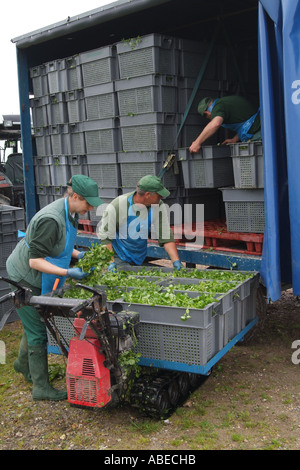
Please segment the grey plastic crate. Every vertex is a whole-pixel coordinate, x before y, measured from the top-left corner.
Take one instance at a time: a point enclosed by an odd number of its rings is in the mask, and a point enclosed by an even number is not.
[[[169,150],[173,148],[176,138],[178,124],[177,123],[177,115],[170,113],[145,113],[140,115],[120,117],[120,122],[123,150],[126,151]]]
[[[24,214],[23,212],[23,218],[19,220],[17,219],[13,219],[9,221],[1,221],[0,224],[0,232],[2,235],[6,234],[10,234],[15,235],[14,239],[18,237],[18,230],[22,230],[21,231],[25,229]],[[1,207],[3,205],[0,205],[0,209]]]
[[[258,284],[258,274],[254,278],[250,278],[235,285],[231,281],[226,281],[228,288],[227,292],[216,294],[216,298],[220,306],[218,314],[223,316],[224,346],[240,332],[255,316],[255,305],[256,291]],[[158,281],[158,284],[163,287],[171,285],[175,286],[181,284],[180,289],[185,285],[186,289],[181,290],[177,290],[174,292],[187,292],[189,283],[196,287],[200,282],[200,284],[213,279],[196,279],[175,277],[162,281]],[[194,297],[198,295],[197,291],[191,291],[188,293]],[[221,281],[216,280],[213,282],[217,283]],[[202,287],[199,292],[204,292]]]
[[[14,231],[15,232],[1,233],[0,231],[0,244],[6,243],[10,243],[14,242],[18,240],[18,232]]]
[[[208,96],[219,96],[219,92],[228,90],[228,83],[224,81],[218,80],[207,79],[203,79],[200,86],[197,91],[191,106],[189,113],[190,115],[192,113],[197,114],[197,110],[199,102],[204,98]],[[179,76],[178,79],[178,112],[183,113],[185,112],[190,99],[194,89],[196,82],[196,78],[192,78],[187,76]],[[201,119],[204,121],[204,118]]]
[[[51,157],[50,155],[48,156],[44,156],[42,157],[38,156],[33,158],[35,175],[35,179],[36,185],[38,185],[47,186],[52,184],[51,177]]]
[[[70,168],[71,177],[76,174],[80,174],[88,176],[88,171],[87,156],[85,155],[68,155],[68,160]]]
[[[241,306],[241,328],[243,328],[256,317],[256,296],[259,285],[258,277],[254,279],[251,279],[249,285],[249,290],[250,292],[245,294]]]
[[[101,48],[92,50],[85,52],[79,54],[79,61],[81,65],[82,71],[83,86],[86,87],[92,86],[113,81],[118,78],[116,59],[115,50],[115,46],[106,46]]]
[[[70,123],[75,123],[83,121],[87,118],[85,105],[84,94],[83,89],[74,90],[65,92],[65,97],[67,109],[68,121]]]
[[[87,151],[85,135],[84,130],[84,123],[82,122],[74,122],[74,123],[68,125],[69,150],[68,154],[73,155],[81,155],[86,154]]]
[[[120,166],[122,186],[126,188],[135,188],[139,179],[148,174],[153,174],[158,176],[164,164],[168,157],[168,151],[145,151],[143,152],[122,152],[118,154],[118,159]],[[162,179],[165,186],[169,189],[178,187],[179,181],[178,175],[175,175],[172,167],[165,174]]]
[[[156,305],[154,306],[142,304],[129,303],[123,302],[120,298],[120,302],[109,302],[112,310],[121,305],[124,310],[137,311],[140,315],[140,332],[137,350],[144,358],[167,361],[192,365],[205,365],[208,361],[212,357],[223,348],[223,318],[217,312],[219,305],[217,302],[206,306],[202,309],[189,309],[189,315],[192,317],[185,322],[181,318],[186,312],[186,308],[174,307],[168,307]]]
[[[191,77],[196,78],[200,71],[201,65],[203,62],[207,53],[208,48],[208,44],[204,42],[200,42],[184,39],[179,39],[180,59],[180,67],[179,74],[184,77]],[[216,52],[216,48],[214,48],[209,61],[206,67],[204,74],[204,79],[211,79],[213,80],[218,78],[218,56]]]
[[[250,142],[231,144],[230,146],[233,163],[234,177],[234,184],[236,188],[264,188],[264,169],[263,150],[262,141]]]
[[[70,142],[69,133],[69,128],[68,124],[58,124],[49,126],[49,133],[51,144],[51,154],[59,155],[62,154],[71,154]]]
[[[40,208],[40,209],[44,207],[58,199],[64,197],[65,193],[66,193],[67,187],[66,185],[62,186],[55,186],[51,185],[47,186],[38,185],[40,186],[36,186],[36,193],[38,197]]]
[[[109,82],[111,83],[107,83],[91,87],[85,87],[84,92],[86,111],[88,120],[104,119],[117,117],[119,113],[117,103],[117,96],[114,87],[114,82]]]
[[[12,235],[14,234],[15,236],[15,240],[13,241],[0,243],[0,269],[6,269],[6,262],[8,258],[16,246],[18,242],[18,240],[17,233],[12,233]]]
[[[68,122],[68,113],[67,104],[65,100],[65,94],[60,92],[61,93],[53,93],[49,95],[49,101],[47,105],[46,104],[47,109],[48,123],[50,125],[64,124]]]
[[[108,301],[113,311],[121,305],[124,310],[130,309],[134,311],[138,311],[140,314],[140,319],[145,322],[166,325],[172,325],[181,327],[185,326],[199,328],[205,328],[210,325],[214,316],[218,316],[220,308],[218,300],[200,309],[189,308],[189,313],[191,317],[186,324],[182,318],[186,313],[186,307],[182,307],[144,304],[142,303],[126,302],[121,298],[114,301]]]
[[[30,76],[32,81],[33,93],[35,98],[40,97],[47,95],[49,91],[48,84],[46,69],[45,65],[42,64],[34,67],[30,68]]]
[[[64,155],[58,155],[50,157],[51,185],[56,186],[65,186],[71,177],[71,173],[69,163],[68,156]]]
[[[1,204],[0,207],[0,223],[4,223],[12,221],[12,220],[15,221],[24,223],[24,210],[25,209],[5,204]],[[22,230],[22,227],[21,229],[18,230]]]
[[[67,87],[67,82],[66,63],[65,59],[59,59],[48,62],[45,64],[48,82],[48,88],[50,94],[54,93],[58,93],[66,91]]]
[[[110,188],[115,189],[120,188],[121,184],[120,168],[114,157],[116,154],[105,154],[101,155],[87,155],[87,160],[89,176],[94,179],[97,183],[99,188]],[[115,197],[115,192],[111,195],[106,195],[106,197]]]
[[[90,121],[86,121],[84,124],[84,128],[86,147],[86,154],[95,154],[104,153],[117,152],[121,150],[121,141],[120,130],[118,126],[118,121],[112,118],[113,119],[107,119]]]
[[[57,93],[81,89],[83,85],[82,75],[81,68],[78,55],[74,55],[63,59],[59,59],[48,62],[45,64],[47,77],[48,81],[48,85],[49,93]]]
[[[126,116],[132,114],[136,114],[154,112],[166,112],[175,113],[178,109],[177,103],[178,99],[177,92],[177,77],[169,75],[165,75],[151,74],[152,75],[147,75],[116,81],[115,86],[117,94],[120,113],[121,116]]]
[[[25,209],[3,204],[0,204],[0,264],[5,263],[5,254],[9,249],[11,245],[18,241],[18,230],[25,230],[25,217],[24,210]]]
[[[232,157],[234,177],[234,186],[237,188],[264,188],[264,161],[262,155],[253,155],[251,156],[244,156]]]
[[[51,140],[51,145],[52,153],[57,155],[61,154],[74,155],[78,155],[85,154],[86,150],[85,137],[83,129],[82,122],[77,122],[70,124],[58,125],[49,127],[49,132]]]
[[[79,56],[78,54],[73,56],[65,58],[66,70],[67,79],[66,90],[64,91],[69,91],[78,90],[82,89],[83,85],[81,66]]]
[[[195,154],[191,155],[188,148],[179,149],[178,154],[183,174],[184,186],[186,188],[217,188],[221,186],[232,186],[234,182],[232,160],[230,154],[230,150],[228,147],[204,146],[199,154]]]
[[[30,104],[32,115],[32,119],[33,127],[39,127],[48,126],[49,123],[48,118],[47,106],[49,103],[49,96],[47,95],[45,96],[30,99]]]
[[[234,144],[230,144],[231,151],[231,155],[234,157],[247,156],[251,156],[255,155],[259,156],[263,156],[263,146],[261,141],[255,141],[251,142],[239,142]]]
[[[90,96],[85,99],[86,108],[87,112],[87,119],[104,119],[118,116],[117,105],[117,98],[114,92],[102,95]]]
[[[49,204],[54,201],[54,198],[52,192],[52,188],[49,184],[49,186],[37,185],[36,188],[36,193],[38,197],[39,205],[40,209],[41,209]]]
[[[155,73],[177,75],[179,70],[179,63],[178,40],[172,37],[158,34],[152,34],[141,37],[133,38],[117,43],[117,55],[120,73],[120,78],[122,79]]]
[[[177,363],[192,366],[203,366],[223,348],[223,318],[217,315],[212,318],[211,324],[204,328],[196,328],[184,326],[179,326],[170,324],[160,325],[155,323],[141,322],[139,332],[139,340],[136,350],[144,358],[161,361],[167,361],[171,364],[174,363],[174,369],[178,368]]]
[[[177,142],[177,146],[180,147],[189,147],[192,143],[199,135],[201,133],[205,126],[203,124],[191,123],[186,122],[182,128],[179,136]],[[209,143],[216,144],[218,143],[216,138],[214,137],[210,139]]]
[[[108,309],[114,311],[127,310],[139,312],[140,318],[140,331],[137,348],[137,352],[141,353],[142,357],[156,361],[168,361],[169,368],[177,370],[180,364],[193,366],[204,366],[213,357],[255,317],[256,293],[259,274],[253,272],[253,277],[242,282],[237,287],[225,294],[215,302],[201,309],[190,309],[188,314],[192,317],[183,322],[182,317],[186,312],[186,308],[151,305],[124,302],[121,298],[115,301],[107,301]],[[67,319],[61,319],[63,323],[62,327],[67,346],[74,333]],[[131,267],[126,270],[138,276],[142,267]],[[160,267],[156,270],[169,273],[172,277],[173,269]],[[185,282],[197,282],[193,278],[185,278]],[[53,339],[49,337],[49,344],[58,345]],[[149,280],[154,279],[158,282],[156,276],[150,276]],[[155,271],[155,268],[142,268],[147,270]]]
[[[227,228],[229,232],[263,233],[265,225],[264,198],[264,189],[247,189],[225,188],[221,188],[223,195],[223,200],[225,204]]]
[[[37,127],[33,128],[33,136],[35,140],[37,152],[38,157],[39,156],[47,156],[52,154],[51,140],[49,132],[49,126],[45,126],[43,127]]]

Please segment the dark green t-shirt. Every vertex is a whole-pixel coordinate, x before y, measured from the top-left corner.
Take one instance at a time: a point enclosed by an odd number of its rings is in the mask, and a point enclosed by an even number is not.
[[[212,110],[211,115],[212,119],[217,116],[221,116],[224,120],[224,124],[234,124],[244,122],[246,121],[257,112],[257,109],[246,99],[240,96],[227,96],[219,99],[214,106]],[[255,134],[260,128],[260,116],[258,115],[249,131],[249,133]]]

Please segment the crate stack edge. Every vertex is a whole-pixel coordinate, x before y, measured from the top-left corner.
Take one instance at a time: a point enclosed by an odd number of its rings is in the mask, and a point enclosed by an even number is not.
[[[36,190],[41,208],[59,198],[63,197],[67,188],[67,182],[74,173],[87,174],[86,159],[86,150],[82,124],[86,118],[85,107],[82,92],[82,76],[78,54],[64,59],[57,59],[31,68],[30,73],[32,84],[33,96],[30,100],[30,104],[32,116],[33,132],[36,145],[36,154],[33,159],[34,165]]]
[[[6,261],[16,246],[19,240],[19,231],[25,231],[25,216],[23,208],[0,204],[0,276],[8,278],[6,267]],[[0,304],[0,321],[5,313],[10,309],[14,307],[13,301],[12,299]],[[7,294],[12,290],[6,281],[2,280],[0,282],[0,297],[1,297]],[[8,323],[19,319],[15,309],[8,318]]]
[[[234,186],[230,188],[221,188],[223,199],[225,204],[227,228],[229,232],[264,233],[265,222],[264,199],[264,166],[263,146],[261,141],[250,141],[248,142],[241,142],[234,144],[230,144],[234,175]]]
[[[192,142],[206,125],[206,120],[197,113],[198,102],[205,96],[220,97],[231,92],[232,75],[224,45],[217,45],[212,53],[190,111],[179,135],[178,131],[209,46],[205,41],[200,42],[154,33],[134,38],[90,50],[62,59],[54,60],[31,68],[30,73],[34,95],[30,102],[37,153],[34,159],[37,192],[41,208],[64,194],[67,179],[76,174],[86,174],[97,181],[101,199],[107,203],[120,194],[134,190],[138,179],[145,174],[153,173],[158,175],[170,151],[180,154],[180,149],[185,149],[185,154]],[[217,210],[220,200],[216,195],[216,187],[227,187],[233,185],[232,169],[224,166],[228,159],[202,160],[196,156],[193,161],[190,156],[177,159],[176,163],[163,177],[164,184],[172,192],[167,204],[203,203],[204,192],[209,193],[211,203],[213,197],[216,210],[213,213],[226,212]],[[213,169],[209,181],[202,181],[204,173],[211,164]],[[86,216],[94,224],[99,219],[95,210]],[[208,145],[217,147],[218,139],[217,135]],[[208,209],[206,221],[212,213]],[[225,204],[221,198],[221,206]]]

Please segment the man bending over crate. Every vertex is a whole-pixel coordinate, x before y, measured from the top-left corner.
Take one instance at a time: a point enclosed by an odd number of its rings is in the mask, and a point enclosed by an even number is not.
[[[226,140],[221,144],[224,145],[241,141],[244,142],[250,140],[261,140],[261,134],[260,111],[257,111],[249,101],[240,96],[229,96],[215,99],[208,97],[202,99],[198,106],[198,112],[210,121],[197,138],[191,145],[189,149],[191,153],[199,153],[204,142],[215,134],[221,127],[229,129],[235,133],[234,137]]]

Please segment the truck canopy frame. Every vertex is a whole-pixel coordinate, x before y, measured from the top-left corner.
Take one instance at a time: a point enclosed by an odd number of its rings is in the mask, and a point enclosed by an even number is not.
[[[281,286],[283,282],[292,284],[295,296],[300,294],[299,236],[300,186],[298,180],[300,162],[298,152],[300,135],[298,127],[300,112],[298,94],[300,75],[298,58],[300,2],[295,0],[205,0],[120,0],[105,6],[76,16],[13,39],[17,50],[20,108],[25,179],[25,188],[28,221],[35,214],[37,205],[34,188],[33,153],[29,101],[30,87],[29,68],[47,61],[66,57],[122,40],[155,32],[196,40],[210,42],[217,23],[221,23],[233,47],[241,50],[250,44],[257,55],[257,95],[261,111],[264,152],[265,230],[263,254],[261,262],[261,274],[267,289],[267,295],[272,301],[281,297]]]

